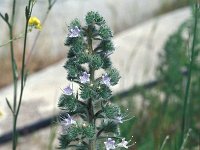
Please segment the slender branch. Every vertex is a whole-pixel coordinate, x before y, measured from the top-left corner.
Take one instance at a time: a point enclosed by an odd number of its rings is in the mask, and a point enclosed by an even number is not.
[[[19,39],[23,38],[25,36],[18,35],[20,36],[15,37],[12,39],[11,39],[4,43],[0,45],[0,47],[2,47],[10,43]]]
[[[10,25],[9,20],[5,20],[7,19],[0,13],[0,17],[5,21],[9,28],[11,28],[11,23]]]
[[[98,138],[104,130],[106,128],[101,128],[103,129],[100,129],[97,133],[96,137]]]
[[[20,91],[20,96],[18,105],[16,113],[17,117],[20,109],[23,93],[24,87],[25,68],[26,66],[25,67],[25,62],[26,48],[27,40],[28,26],[28,22],[31,15],[33,6],[31,8],[31,1],[33,0],[29,0],[28,9],[29,10],[30,10],[29,14],[25,14],[28,15],[25,17],[27,17],[26,19],[25,32],[24,44],[23,49],[22,63],[21,66],[22,66],[21,73],[21,81],[20,88],[21,86]]]
[[[12,66],[12,72],[14,88],[13,93],[13,128],[12,145],[12,149],[15,150],[16,150],[17,144],[17,139],[16,124],[17,120],[16,122],[16,113],[17,97],[17,83],[18,79],[17,74],[17,66],[14,56],[14,50],[13,41],[10,42],[11,64]],[[12,9],[11,21],[10,25],[8,20],[7,22],[9,29],[9,35],[11,40],[13,39],[13,29],[15,16],[16,0],[13,0]]]
[[[94,118],[95,119],[104,111],[100,110],[99,111],[95,113]]]
[[[83,102],[78,100],[78,102],[84,106],[87,106],[87,104]]]
[[[22,62],[21,79],[21,88],[19,101],[17,106],[17,79],[16,70],[16,65],[14,57],[13,45],[13,41],[11,41],[11,56],[12,64],[13,74],[14,90],[14,94],[13,111],[14,111],[13,118],[13,144],[12,146],[13,150],[16,150],[17,144],[17,133],[16,129],[18,116],[21,104],[23,92],[24,86],[24,75],[25,63],[26,45],[27,37],[28,25],[28,21],[30,17],[31,11],[32,13],[32,7],[30,10],[31,4],[31,0],[29,0],[28,8],[27,6],[26,9],[26,20],[25,35],[24,42],[23,55]],[[12,17],[10,31],[10,39],[13,39],[13,29],[14,19],[15,9],[16,1],[14,0],[13,2],[13,6]]]
[[[28,65],[31,59],[31,57],[35,48],[36,44],[41,33],[42,32],[38,31],[34,40],[31,48],[27,58],[26,61],[26,65]],[[44,25],[47,19],[50,12],[50,11],[56,2],[58,0],[54,0],[52,4],[51,1],[52,0],[48,0],[49,4],[49,6],[45,16],[44,19],[43,19],[41,24]]]

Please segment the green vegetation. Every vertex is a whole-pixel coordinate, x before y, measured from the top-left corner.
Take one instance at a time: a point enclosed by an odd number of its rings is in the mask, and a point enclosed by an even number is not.
[[[136,142],[137,140],[136,149],[140,150],[155,149],[169,150],[174,149],[198,149],[200,142],[200,116],[199,118],[200,110],[200,66],[199,59],[200,45],[199,47],[200,39],[200,12],[197,5],[193,10],[193,16],[183,23],[176,32],[171,35],[165,44],[164,51],[161,55],[160,60],[161,62],[157,69],[156,75],[159,82],[147,89],[139,88],[134,94],[127,99],[132,107],[128,110],[133,110],[132,112],[136,117],[136,119],[122,125],[122,135],[129,137],[133,135]],[[139,112],[134,111],[135,105],[133,100],[140,97],[143,101]]]

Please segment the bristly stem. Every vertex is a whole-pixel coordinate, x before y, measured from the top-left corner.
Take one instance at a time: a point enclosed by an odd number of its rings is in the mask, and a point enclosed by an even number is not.
[[[90,98],[88,101],[88,107],[89,123],[91,124],[95,127],[94,113],[93,102],[91,101],[94,101]],[[92,38],[92,32],[90,31],[90,27],[88,27],[87,34],[88,34],[87,38],[88,42],[88,47],[89,53],[93,54]],[[96,139],[93,139],[89,140],[89,150],[95,150],[96,148]],[[90,79],[92,85],[94,81],[94,69],[91,67],[89,67]]]
[[[187,83],[185,91],[184,101],[183,110],[182,122],[181,135],[181,140],[180,145],[182,145],[184,138],[184,134],[186,130],[187,113],[187,108],[189,96],[190,86],[192,71],[193,64],[194,60],[194,53],[196,41],[197,26],[198,16],[198,5],[196,1],[195,8],[195,18],[194,22],[193,37],[192,45],[191,49],[191,53],[190,60],[189,69]]]

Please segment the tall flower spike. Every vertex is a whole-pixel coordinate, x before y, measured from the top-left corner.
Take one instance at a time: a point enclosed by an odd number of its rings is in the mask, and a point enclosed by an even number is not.
[[[80,82],[84,84],[89,82],[90,80],[90,74],[86,73],[88,72],[83,72],[82,76],[78,77],[80,78]]]
[[[114,148],[116,148],[115,144],[115,140],[111,139],[113,138],[107,138],[109,139],[105,142],[104,143],[106,147],[106,150],[116,149]]]
[[[64,94],[67,95],[72,95],[73,93],[73,91],[71,87],[69,86],[67,86],[67,87],[63,89]]]
[[[76,25],[75,27],[69,30],[69,35],[67,35],[71,38],[79,37],[80,35],[80,30]]]
[[[110,86],[110,80],[111,80],[109,76],[108,76],[106,72],[103,76],[102,74],[102,79],[101,83],[106,85],[109,86]]]
[[[122,143],[117,144],[117,147],[122,147],[128,149],[128,145],[127,147],[128,141],[124,140],[126,139],[124,137],[121,142]]]

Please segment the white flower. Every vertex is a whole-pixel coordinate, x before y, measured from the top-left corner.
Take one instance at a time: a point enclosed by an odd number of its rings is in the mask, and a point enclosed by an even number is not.
[[[110,86],[110,80],[111,80],[109,76],[108,76],[106,72],[103,76],[102,74],[102,82],[101,80],[102,84],[108,85],[106,86]]]
[[[126,139],[124,137],[121,142],[122,143],[117,144],[118,147],[123,147],[127,149],[128,149],[128,145],[127,147],[128,141],[124,140]]]
[[[80,36],[80,30],[76,25],[75,27],[69,30],[69,35],[67,35],[71,38],[78,37]]]
[[[89,76],[90,78],[90,74],[86,73],[88,72],[83,72],[82,76],[78,77],[80,78],[80,82],[84,84],[85,83],[89,82],[90,80]]]
[[[63,89],[65,95],[72,95],[73,93],[73,91],[71,87],[69,86],[67,86],[67,87]]]
[[[105,142],[104,143],[106,147],[106,150],[109,150],[117,148],[115,146],[115,141],[110,138],[107,138],[109,139]]]

